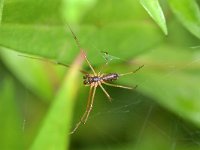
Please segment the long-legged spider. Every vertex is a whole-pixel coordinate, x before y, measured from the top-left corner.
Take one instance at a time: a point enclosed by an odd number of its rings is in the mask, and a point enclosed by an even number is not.
[[[96,90],[97,87],[99,86],[103,91],[111,102],[111,98],[110,96],[107,92],[102,85],[103,84],[114,87],[117,87],[127,89],[133,89],[137,87],[136,85],[134,88],[120,85],[118,85],[110,83],[111,82],[118,79],[120,77],[125,75],[132,74],[136,72],[144,66],[144,65],[141,66],[134,71],[122,74],[113,73],[109,73],[105,74],[100,71],[97,74],[96,72],[89,61],[85,53],[81,47],[80,46],[78,39],[72,30],[69,25],[68,25],[71,32],[73,36],[80,51],[82,52],[85,59],[87,63],[92,71],[92,74],[87,73],[82,71],[82,73],[86,74],[83,77],[84,82],[83,80],[84,85],[89,86],[90,86],[89,95],[87,103],[86,109],[80,120],[76,125],[74,129],[69,133],[72,134],[78,129],[78,128],[81,124],[81,123],[85,124],[93,107],[94,98]]]
[[[89,73],[83,70],[80,70],[80,72],[84,74],[83,79],[84,80],[83,83],[85,86],[90,86],[89,94],[87,104],[86,109],[80,120],[76,125],[74,129],[69,133],[72,134],[77,130],[81,123],[85,124],[93,107],[94,98],[96,90],[97,87],[99,86],[103,91],[111,102],[111,98],[110,96],[107,92],[102,85],[103,84],[114,87],[117,87],[131,90],[137,87],[137,85],[133,88],[134,87],[129,87],[121,85],[118,85],[110,83],[111,82],[116,80],[120,77],[125,75],[132,74],[136,72],[141,69],[144,65],[143,65],[139,67],[135,70],[134,71],[122,74],[114,73],[101,73],[102,67],[98,73],[96,73],[96,72],[89,61],[84,51],[80,46],[79,42],[76,36],[69,25],[68,26],[79,49],[82,53],[87,63],[92,71],[92,74]],[[67,67],[69,67],[71,66],[60,62],[54,61],[50,61],[49,59],[49,62]],[[26,57],[34,59],[40,59],[38,60],[46,61],[46,60],[41,58],[29,56],[22,55],[18,55],[21,56]],[[108,52],[103,52],[106,53]],[[107,63],[106,64],[107,66]]]

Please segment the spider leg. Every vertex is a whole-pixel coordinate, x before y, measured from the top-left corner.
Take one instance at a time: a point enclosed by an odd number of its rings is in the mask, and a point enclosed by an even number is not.
[[[55,60],[45,59],[46,58],[31,56],[27,55],[23,55],[19,54],[18,56],[23,57],[34,59],[42,61],[47,62],[58,65],[70,68],[71,66],[67,64],[62,63]],[[89,74],[89,73],[83,70],[78,70],[82,73],[85,74]]]
[[[95,94],[96,90],[96,88],[98,84],[95,84],[94,87],[92,95],[90,104],[87,108],[86,114],[84,120],[81,121],[85,124],[86,123],[90,113],[93,107],[94,99]]]
[[[94,98],[95,93],[96,89],[97,86],[91,85],[90,88],[88,100],[87,104],[86,109],[80,120],[76,125],[74,129],[69,133],[72,134],[78,129],[78,127],[82,124],[80,123],[84,123],[85,124],[90,113],[90,112],[92,109]]]
[[[101,84],[101,82],[98,82],[98,84],[101,88],[108,98],[111,103],[112,98],[110,96]]]
[[[129,87],[120,85],[113,84],[105,82],[101,82],[104,84],[109,86],[122,88],[127,89],[131,89],[129,90],[135,89],[133,87]],[[136,88],[136,87],[135,86],[135,88]]]
[[[141,68],[145,66],[143,65],[139,67],[135,70],[134,71],[122,74],[119,74],[119,76],[122,76],[135,73],[141,69]]]
[[[77,37],[73,31],[72,30],[69,24],[67,22],[67,25],[76,43],[79,49],[81,50],[80,42],[79,41]]]
[[[97,74],[89,61],[84,51],[82,50],[84,49],[81,49],[82,53],[84,56],[84,57],[90,68],[94,74],[94,75],[98,75]]]
[[[79,49],[82,53],[86,61],[91,69],[96,76],[96,73],[94,69],[87,58],[87,57],[83,49],[81,48],[80,43],[77,37],[73,31],[72,30],[70,26],[68,25],[70,24],[67,24],[68,28],[69,28],[71,33],[72,33],[74,39]]]

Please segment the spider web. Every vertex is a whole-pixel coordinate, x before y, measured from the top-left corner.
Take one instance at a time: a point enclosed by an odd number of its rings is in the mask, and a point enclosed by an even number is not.
[[[174,150],[182,148],[186,149],[190,149],[194,148],[199,149],[200,147],[200,130],[194,126],[188,123],[160,106],[147,96],[145,96],[138,92],[132,92],[122,89],[107,89],[110,94],[114,99],[112,103],[108,102],[106,97],[99,94],[101,90],[98,90],[97,95],[95,102],[95,107],[88,120],[87,125],[81,128],[85,130],[90,130],[91,126],[95,131],[97,136],[104,138],[99,141],[104,143],[103,147],[110,147],[110,143],[104,141],[106,140],[111,141],[111,143],[119,145],[119,150],[129,146],[127,146],[128,141],[127,140],[121,140],[120,137],[115,134],[116,130],[120,130],[120,133],[135,132],[134,138],[134,145],[130,145],[130,147],[134,147],[137,148],[144,144],[146,137],[148,140],[148,132],[152,132],[156,133],[154,138],[160,137],[162,143],[164,140],[168,145],[169,149]],[[173,76],[178,72],[189,68],[195,64],[200,62],[200,58],[196,57],[191,61],[185,64],[181,67],[178,67],[169,65],[168,68],[172,69],[165,74],[160,77],[163,80]],[[101,52],[100,54],[104,59],[107,65],[116,60],[123,60],[123,59],[109,54],[106,52]],[[113,131],[109,132],[104,130],[105,126],[102,124],[111,124],[109,118],[114,118],[113,122],[117,125],[112,127]],[[27,127],[28,121],[25,117],[22,123],[22,130],[24,133]],[[150,81],[146,79],[139,83],[138,88],[143,86]],[[122,93],[118,96],[115,96],[114,92],[115,93]],[[162,118],[164,121],[158,121]],[[133,141],[129,141],[131,144]],[[148,68],[147,64],[145,67]],[[139,124],[135,126],[134,124]],[[126,145],[123,147],[124,143]],[[163,124],[163,122],[167,124]],[[165,122],[169,121],[168,123]],[[118,123],[123,122],[125,123]]]
[[[122,97],[115,97],[111,104],[106,103],[102,111],[102,105],[100,110],[94,111],[89,118],[88,122],[100,122],[99,119],[100,118],[102,122],[107,124],[109,120],[101,119],[107,116],[117,117],[116,116],[120,116],[118,121],[124,121],[129,122],[125,119],[131,119],[128,117],[133,116],[139,119],[140,127],[135,127],[135,130],[138,130],[137,135],[134,140],[135,144],[130,146],[137,147],[141,147],[142,143],[144,143],[146,137],[148,132],[152,130],[156,133],[156,137],[160,137],[162,142],[164,141],[168,144],[168,148],[172,150],[181,149],[200,149],[200,130],[196,127],[174,114],[161,107],[156,103],[152,101],[150,97],[145,97],[138,92],[134,92],[133,98],[130,98],[124,102]],[[176,73],[187,69],[200,62],[200,57],[195,57],[195,58],[181,67],[176,65],[172,66],[167,66],[172,69],[165,74],[160,77],[163,81],[164,80],[170,77],[173,77]],[[116,136],[113,132],[104,131],[98,123],[96,124],[88,123],[92,124],[96,131],[103,136],[117,144],[122,145],[121,141]],[[109,63],[114,59],[121,59],[111,55],[107,53],[103,53],[103,55],[106,55],[105,61]],[[164,125],[159,121],[155,120],[154,118],[159,116],[156,113],[159,109],[160,115],[158,120],[162,119],[169,122]],[[148,82],[148,78],[139,83],[139,87],[144,85]],[[116,91],[123,93],[120,95],[127,94],[131,94],[122,90]],[[126,128],[131,128],[123,124],[124,130],[121,132],[127,132]],[[199,46],[189,47],[193,49],[199,48]],[[139,111],[141,107],[144,112]],[[98,107],[99,104],[95,104],[95,107]],[[133,119],[136,121],[137,123],[137,119]],[[130,124],[134,122],[130,122]],[[112,96],[112,90],[111,93]],[[106,99],[105,98],[100,99]]]

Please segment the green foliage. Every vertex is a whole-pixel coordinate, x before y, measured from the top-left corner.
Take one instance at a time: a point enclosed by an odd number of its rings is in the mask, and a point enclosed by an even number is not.
[[[200,62],[194,58],[198,58],[200,52],[190,52],[182,48],[180,49],[176,47],[163,45],[153,50],[154,51],[141,56],[135,61],[145,61],[145,64],[148,64],[150,66],[148,68],[144,68],[139,75],[129,78],[125,84],[130,84],[132,79],[139,84],[138,90],[143,93],[152,97],[159,103],[163,106],[177,114],[179,116],[194,123],[200,127],[200,104],[199,99],[200,95],[200,87],[198,83],[200,82],[199,76],[199,72],[191,73],[193,71],[198,69]],[[157,67],[154,65],[158,65]]]
[[[42,127],[32,147],[30,148],[33,150],[40,150],[47,149],[51,150],[58,149],[66,149],[66,145],[67,145],[67,148],[69,145],[69,140],[67,139],[66,138],[66,134],[62,134],[65,133],[70,133],[70,125],[72,113],[73,103],[74,105],[74,99],[76,95],[77,91],[77,87],[76,84],[78,84],[77,79],[78,74],[80,67],[81,64],[79,64],[76,62],[64,80],[60,90],[59,90],[52,106],[50,109]],[[67,117],[63,117],[62,119],[58,119],[58,116],[63,116],[63,114],[67,114]],[[66,144],[66,139],[68,142]]]
[[[200,21],[199,2],[194,0],[181,0],[156,1],[142,0],[138,1],[128,0],[121,1],[109,0],[41,0],[37,1],[31,0],[14,0],[6,1],[0,0],[0,22],[2,20],[0,27],[0,78],[0,110],[1,126],[0,149],[56,149],[60,150],[71,149],[105,149],[105,145],[111,149],[174,149],[189,149],[194,150],[199,148],[198,143],[200,135],[194,135],[193,131],[200,129],[200,102],[199,69],[200,65],[199,56]],[[78,70],[83,69],[90,72],[88,65],[84,62],[83,67],[74,60],[80,52],[66,23],[68,23],[79,40],[93,66],[98,69],[106,62],[100,51],[108,52],[109,59],[113,59],[102,71],[122,73],[132,71],[144,64],[144,67],[135,74],[121,77],[117,83],[133,87],[139,85],[135,91],[127,91],[122,89],[105,87],[113,99],[112,104],[104,103],[105,95],[97,90],[94,109],[86,125],[80,127],[74,135],[69,136],[70,129],[80,117],[85,109],[88,92],[87,87],[82,88]],[[51,62],[59,62],[71,65],[70,70]],[[30,55],[39,58],[40,60],[28,58],[20,55]],[[187,142],[180,140],[188,138],[193,140]],[[70,141],[72,145],[69,149]]]
[[[161,7],[158,0],[151,1],[147,0],[140,0],[140,2],[142,5],[146,10],[149,14],[156,22],[161,28],[166,35],[167,35],[167,28],[165,18]]]
[[[0,22],[1,24],[2,16],[3,8],[4,0],[1,0],[0,3]]]
[[[200,23],[200,10],[198,5],[196,1],[194,0],[184,0],[180,2],[179,0],[168,0],[173,12],[185,27],[193,34],[199,38],[200,38],[200,27],[199,29]]]
[[[22,141],[22,133],[21,131],[22,129],[20,125],[21,120],[20,119],[19,115],[19,111],[17,107],[17,103],[14,98],[16,93],[13,80],[9,77],[6,77],[3,82],[1,82],[2,85],[0,89],[0,106],[1,104],[0,111],[0,116],[1,114],[0,123],[1,121],[0,128],[1,134],[0,139],[0,143],[1,149],[6,149],[4,150],[11,149],[22,149],[23,145]],[[7,117],[2,117],[5,116]]]
[[[51,100],[54,95],[54,87],[55,85],[51,82],[48,81],[51,80],[50,76],[44,75],[46,74],[52,70],[53,72],[55,68],[49,67],[49,71],[44,69],[48,65],[42,64],[40,63],[42,62],[34,61],[19,55],[20,54],[13,51],[9,51],[8,49],[3,49],[2,51],[1,49],[2,59],[9,69],[11,69],[15,76],[19,80],[28,88],[33,91],[36,95],[40,96],[43,100],[47,101]]]

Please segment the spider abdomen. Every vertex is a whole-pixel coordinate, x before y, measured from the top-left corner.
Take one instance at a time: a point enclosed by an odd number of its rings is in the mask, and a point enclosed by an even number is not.
[[[98,81],[102,82],[103,81],[108,82],[113,81],[118,79],[119,75],[116,73],[108,73],[110,74],[105,74],[101,76],[91,76],[88,74],[83,77],[84,81],[83,83],[86,85],[90,85],[91,83],[100,82]]]
[[[108,81],[106,82],[117,80],[119,76],[117,73],[108,73],[110,74],[106,74],[101,77],[101,79],[104,81]]]

